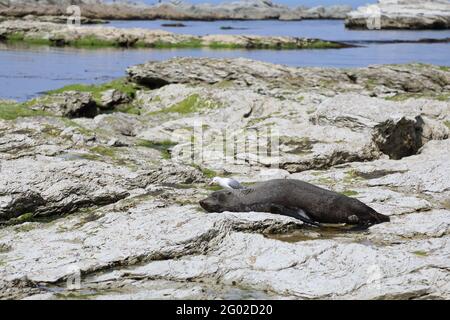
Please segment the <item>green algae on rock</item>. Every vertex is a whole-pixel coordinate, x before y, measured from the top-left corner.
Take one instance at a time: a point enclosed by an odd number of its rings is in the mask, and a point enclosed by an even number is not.
[[[222,49],[329,49],[352,47],[348,44],[324,40],[282,36],[230,35],[214,35],[198,36],[178,34],[160,30],[138,29],[124,29],[109,27],[70,27],[55,23],[15,20],[8,20],[0,23],[0,39],[9,42],[19,42],[31,44],[88,48],[118,47],[123,48],[199,48]]]
[[[28,108],[26,105],[17,103],[4,103],[0,102],[0,119],[7,120],[14,120],[20,117],[24,117],[43,116],[49,115],[49,113],[43,111],[35,110]]]

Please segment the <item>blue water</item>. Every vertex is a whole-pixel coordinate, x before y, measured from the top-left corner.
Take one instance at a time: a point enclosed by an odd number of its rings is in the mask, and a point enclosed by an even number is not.
[[[150,21],[111,21],[107,26],[123,28],[135,28],[158,29],[176,33],[197,35],[220,34],[234,34],[290,36],[316,38],[339,41],[372,40],[409,40],[425,38],[445,38],[450,37],[450,30],[427,30],[421,31],[399,30],[352,30],[346,29],[343,20],[314,20],[292,21],[279,21],[275,20],[271,21],[264,20],[260,21],[214,21],[210,22],[196,21],[180,21],[187,27],[163,27],[162,24],[173,23],[178,21],[156,20]],[[229,26],[235,28],[234,30],[221,30],[222,26]]]
[[[375,64],[422,62],[450,66],[450,44],[371,44],[363,47],[335,50],[288,50],[284,51],[264,50],[158,49],[132,49],[128,50],[108,49],[87,50],[66,48],[33,47],[29,48],[0,45],[0,98],[23,100],[30,98],[44,91],[75,83],[98,83],[124,76],[126,67],[152,60],[161,60],[179,56],[228,58],[241,57],[294,66],[359,67]],[[434,38],[443,38],[450,37],[450,31],[349,31],[344,28],[342,21],[318,21],[284,22],[280,21],[212,22],[185,22],[188,28],[173,28],[173,32],[183,32],[194,34],[219,33],[216,29],[223,25],[229,25],[248,28],[248,30],[232,30],[231,32],[253,34],[303,36],[333,40],[382,40]],[[138,27],[160,28],[161,21],[131,21],[123,22],[117,21],[113,25],[124,27]]]

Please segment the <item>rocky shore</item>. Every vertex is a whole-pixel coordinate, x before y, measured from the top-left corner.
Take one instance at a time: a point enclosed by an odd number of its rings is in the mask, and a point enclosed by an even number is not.
[[[250,49],[314,49],[343,48],[352,47],[353,45],[337,42],[315,39],[280,36],[225,35],[215,35],[197,36],[173,33],[161,30],[139,29],[125,29],[109,27],[73,27],[54,23],[18,20],[7,20],[0,23],[0,41],[9,42],[18,42],[32,44],[62,46],[87,47],[164,48],[194,48],[237,49],[241,48]]]
[[[449,299],[450,191],[450,68],[419,64],[374,66],[356,69],[294,68],[243,59],[177,59],[129,67],[126,78],[100,85],[72,85],[23,103],[0,100],[0,298],[52,299],[157,298],[211,299],[215,298],[372,299]],[[391,222],[375,226],[364,232],[346,232],[336,227],[323,229],[311,228],[292,218],[263,213],[205,213],[197,203],[213,190],[207,184],[214,175],[232,176],[245,184],[272,178],[301,179],[358,199],[391,218]],[[269,132],[279,140],[262,154],[257,149],[237,150],[229,161],[218,161],[225,158],[223,146],[217,148],[217,136],[229,131],[239,146],[256,131]],[[201,130],[202,157],[195,155],[198,136],[195,130]],[[268,155],[277,151],[277,159]]]
[[[429,0],[425,1],[421,0],[379,0],[377,4],[373,5],[369,5],[361,7],[356,10],[349,13],[346,20],[346,27],[356,29],[426,29],[450,29],[450,2],[446,0]]]
[[[179,20],[202,20],[206,21],[219,20],[264,20],[268,19],[291,20],[314,19],[344,19],[347,13],[351,11],[351,6],[344,5],[307,7],[301,6],[293,8],[273,3],[269,0],[249,0],[226,2],[214,5],[208,4],[199,4],[195,5],[181,1],[166,1],[153,5],[142,5],[117,1],[110,3],[93,0],[64,1],[34,0],[10,0],[8,6],[0,6],[0,16],[5,16],[18,18],[27,15],[39,16],[44,15],[60,16],[65,15],[67,6],[72,4],[80,5],[82,16],[91,19],[118,20],[143,20],[156,19]]]

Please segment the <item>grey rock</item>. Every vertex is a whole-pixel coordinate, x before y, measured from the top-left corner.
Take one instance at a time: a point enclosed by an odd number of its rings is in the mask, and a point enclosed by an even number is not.
[[[348,28],[391,29],[446,29],[450,28],[450,3],[445,0],[429,0],[425,1],[419,0],[401,0],[397,1],[387,0],[379,0],[377,4],[363,6],[349,13],[346,20],[346,25]]]
[[[114,89],[110,89],[103,92],[101,96],[101,102],[102,102],[100,106],[102,108],[108,109],[112,108],[117,105],[125,103],[129,103],[130,99],[126,94],[118,90]]]
[[[63,93],[51,95],[41,99],[37,99],[31,108],[35,110],[40,110],[55,115],[72,118],[83,117],[94,117],[98,112],[96,104],[91,94],[89,93],[73,91],[67,91]]]
[[[338,70],[326,68],[291,68],[247,60],[191,59],[185,58],[136,66],[129,69],[130,80],[150,84],[153,90],[142,88],[130,104],[141,111],[140,115],[117,112],[73,119],[51,116],[20,117],[13,120],[0,120],[0,297],[7,299],[378,299],[449,299],[450,191],[450,127],[450,112],[446,98],[450,88],[449,73],[446,68],[414,64]],[[266,213],[206,213],[197,204],[211,192],[206,185],[212,175],[232,176],[244,184],[276,178],[300,179],[358,199],[391,219],[390,223],[375,226],[366,232],[347,232],[334,225],[324,229],[308,229],[297,219]],[[215,148],[214,140],[225,130],[243,138],[251,131],[278,128],[280,158],[273,168],[271,157],[257,157],[255,153],[238,149],[233,163],[221,162],[223,148]],[[191,151],[192,126],[200,124],[206,154],[202,157],[177,157],[186,150]]]
[[[334,96],[338,92],[356,92],[372,96],[391,97],[396,94],[428,92],[432,94],[448,92],[448,87],[450,83],[450,72],[435,66],[426,66],[418,64],[404,65],[370,66],[366,68],[348,69],[320,68],[296,68],[245,59],[174,58],[166,61],[154,61],[128,68],[127,73],[131,80],[150,87],[159,87],[169,84],[181,84],[185,83],[196,84],[218,84],[228,81],[240,87],[250,87],[255,91],[260,90],[271,94],[275,88],[283,89],[284,95],[295,89],[303,92],[309,89],[315,92],[327,93],[329,89]]]
[[[34,21],[27,21],[16,19],[0,22],[0,37],[4,39],[19,34],[23,35],[23,41],[32,40],[38,40],[43,41],[51,45],[64,46],[76,45],[79,40],[94,38],[112,47],[116,46],[125,48],[136,47],[158,47],[186,45],[196,47],[213,47],[220,46],[236,48],[261,49],[285,49],[304,49],[315,48],[317,44],[322,48],[347,48],[353,46],[347,43],[297,37],[280,36],[236,35],[205,35],[201,36],[173,33],[161,30],[131,28],[98,27],[80,26],[75,28],[57,23]]]

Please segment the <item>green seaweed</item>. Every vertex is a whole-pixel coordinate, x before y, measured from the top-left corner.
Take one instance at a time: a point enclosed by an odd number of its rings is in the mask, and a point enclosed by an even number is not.
[[[222,190],[222,187],[220,186],[212,185],[210,186],[208,185],[204,187],[206,188],[204,189],[212,191],[217,191]]]
[[[96,297],[100,296],[103,294],[101,292],[93,291],[82,291],[84,292],[78,291],[70,291],[72,292],[67,292],[61,293],[63,292],[58,292],[54,294],[55,298],[63,300],[91,300]]]
[[[412,253],[418,256],[424,257],[428,256],[428,253],[424,251],[418,250],[417,251],[413,251]]]
[[[26,222],[30,222],[33,221],[34,215],[33,213],[25,213],[17,217],[9,219],[5,224],[6,225],[17,225],[22,224]]]
[[[319,40],[317,40],[310,43],[309,43],[305,46],[302,48],[309,49],[326,49],[341,48],[344,46],[340,43],[327,41]]]
[[[430,92],[428,93],[402,93],[389,97],[385,97],[384,99],[389,101],[393,101],[400,102],[405,101],[409,99],[413,99],[426,98],[445,102],[450,100],[450,94],[438,94]]]
[[[179,41],[174,42],[159,40],[152,42],[147,42],[140,40],[128,43],[128,42],[123,43],[115,40],[102,39],[94,35],[86,35],[73,40],[68,40],[63,38],[59,39],[50,39],[43,37],[28,37],[22,32],[15,32],[6,36],[5,41],[12,43],[24,43],[32,45],[67,46],[90,49],[111,47],[112,48],[151,48],[166,49],[189,48],[231,49],[270,49],[279,50],[283,49],[287,50],[294,49],[329,49],[346,47],[341,43],[314,39],[307,41],[299,42],[295,41],[289,42],[266,42],[256,39],[249,43],[245,44],[215,41],[207,42],[200,38],[194,37]]]
[[[350,183],[354,183],[356,179],[357,180],[363,180],[363,178],[359,175],[357,171],[353,169],[349,170],[350,171],[345,172],[345,177],[343,178],[343,182],[348,184]]]
[[[10,103],[12,104],[4,103],[0,103],[0,119],[7,120],[14,120],[20,117],[46,116],[49,116],[50,114],[46,112],[37,110],[33,110],[29,108],[25,105],[24,104]]]
[[[2,253],[6,253],[11,251],[12,249],[12,247],[11,246],[4,243],[0,243],[0,254]]]
[[[116,154],[116,151],[112,148],[99,145],[98,146],[92,147],[91,146],[90,151],[94,153],[102,156],[106,156],[111,158],[115,158]]]
[[[211,100],[207,100],[203,99],[197,94],[192,94],[183,100],[169,107],[153,113],[171,113],[188,114],[200,111],[206,109],[212,109],[220,107],[220,104],[215,102]]]
[[[48,39],[44,38],[39,38],[25,37],[24,33],[20,32],[15,32],[8,35],[7,35],[5,39],[7,43],[13,43],[11,44],[18,43],[23,43],[33,45],[51,45],[52,41]]]
[[[377,83],[375,79],[373,79],[369,78],[369,80],[368,78],[365,84],[365,88],[368,90],[372,90],[376,87]]]
[[[81,48],[94,48],[115,47],[119,47],[123,46],[121,45],[117,42],[110,40],[104,40],[92,35],[88,35],[81,38],[71,41],[66,42],[63,44],[70,46]]]
[[[126,78],[120,78],[109,82],[97,85],[93,84],[74,84],[63,87],[55,90],[51,90],[45,93],[50,94],[56,94],[63,93],[68,91],[72,91],[87,92],[91,93],[94,99],[98,105],[101,105],[101,97],[103,92],[107,90],[114,89],[119,91],[125,94],[129,97],[133,99],[135,97],[136,93],[141,87],[133,82],[129,82]]]
[[[319,178],[315,180],[318,184],[327,185],[331,185],[335,183],[336,182],[332,179],[328,177],[319,177]]]
[[[120,105],[119,105],[114,108],[114,112],[120,112],[124,113],[137,115],[141,115],[141,109],[140,109],[132,104],[122,104]]]
[[[138,41],[137,46],[140,47],[150,47],[162,49],[165,48],[171,49],[169,48],[200,48],[205,46],[201,40],[193,38],[194,39],[185,40],[178,42],[167,42],[159,40],[153,43],[146,44]]]
[[[345,190],[345,191],[340,194],[342,194],[346,196],[350,197],[358,195],[358,192],[357,192],[353,190]]]
[[[62,130],[52,125],[46,124],[44,124],[42,131],[42,133],[48,136],[53,137],[60,137],[61,135]]]
[[[192,164],[192,166],[202,172],[203,175],[208,178],[212,178],[217,176],[218,175],[216,171],[203,167],[197,164]]]

